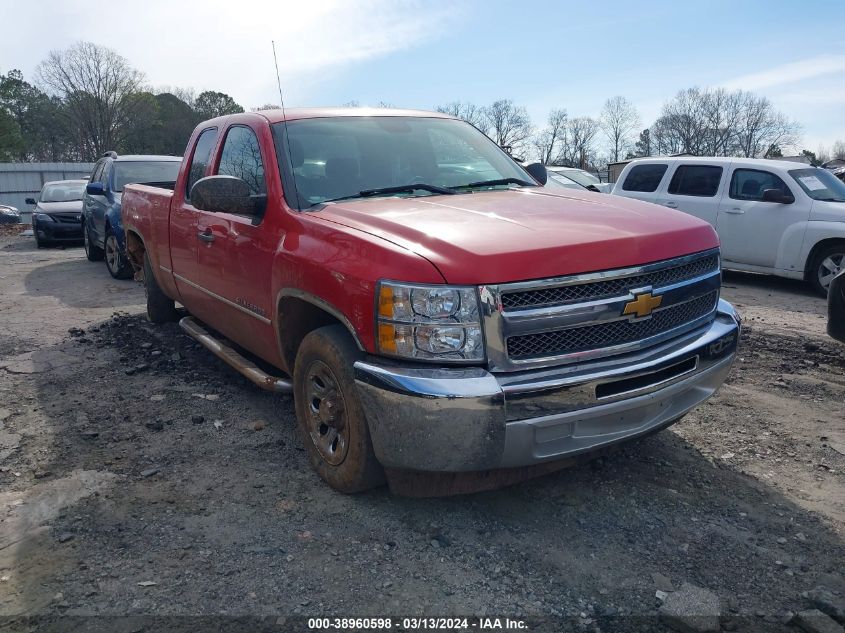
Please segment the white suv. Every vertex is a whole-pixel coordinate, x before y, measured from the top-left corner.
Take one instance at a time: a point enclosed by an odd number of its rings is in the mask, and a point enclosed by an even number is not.
[[[845,184],[828,171],[796,162],[756,159],[688,157],[635,159],[625,167],[612,190],[612,194],[635,198],[678,209],[707,221],[714,226],[721,240],[723,268],[766,273],[790,278],[806,280],[825,295],[834,276],[845,267]]]

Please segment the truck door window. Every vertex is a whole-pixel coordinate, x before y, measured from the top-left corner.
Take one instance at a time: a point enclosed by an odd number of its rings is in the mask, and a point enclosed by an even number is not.
[[[626,191],[645,192],[654,192],[658,187],[664,175],[668,168],[668,164],[645,164],[635,166],[631,169],[622,185],[622,189]]]
[[[778,189],[786,195],[792,195],[790,189],[781,178],[771,172],[749,169],[736,169],[732,176],[729,191],[729,198],[748,201],[762,201],[763,191],[767,189]]]
[[[712,197],[716,195],[723,172],[722,167],[706,165],[679,165],[671,180],[668,190],[668,194],[704,197]]]
[[[217,128],[210,128],[203,131],[198,138],[192,158],[186,182],[186,188],[185,195],[186,201],[190,201],[190,192],[193,185],[204,176],[214,147],[217,134]]]
[[[252,195],[266,194],[266,186],[263,162],[257,137],[251,128],[240,126],[233,126],[227,132],[223,147],[217,172],[220,175],[230,175],[244,180],[249,186]]]

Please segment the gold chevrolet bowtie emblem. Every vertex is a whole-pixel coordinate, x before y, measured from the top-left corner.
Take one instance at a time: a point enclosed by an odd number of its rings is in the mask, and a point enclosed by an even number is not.
[[[637,295],[635,299],[626,304],[623,312],[623,316],[634,316],[641,318],[648,316],[657,308],[662,304],[662,295],[654,296],[649,292],[645,292]]]

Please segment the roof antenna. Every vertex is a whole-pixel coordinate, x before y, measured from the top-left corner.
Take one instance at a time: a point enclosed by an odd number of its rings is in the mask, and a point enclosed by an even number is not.
[[[274,40],[270,40],[272,48],[277,79],[277,83],[280,97],[280,103],[283,114],[283,123],[285,132],[284,136],[291,173],[291,178],[297,203],[297,209],[301,209],[302,203],[297,191],[295,176],[293,172],[293,163],[288,132],[287,119],[285,111],[284,99],[281,85],[276,52]]]

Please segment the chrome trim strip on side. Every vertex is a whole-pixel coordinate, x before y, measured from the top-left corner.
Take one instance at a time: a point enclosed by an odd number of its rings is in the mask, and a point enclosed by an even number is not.
[[[159,265],[160,270],[161,270],[169,274],[172,274],[172,270],[162,265]]]
[[[267,318],[257,314],[246,308],[219,295],[183,277],[174,273],[174,277],[180,281],[216,299],[244,313],[257,319],[263,323],[268,325],[271,324],[271,320]]]

